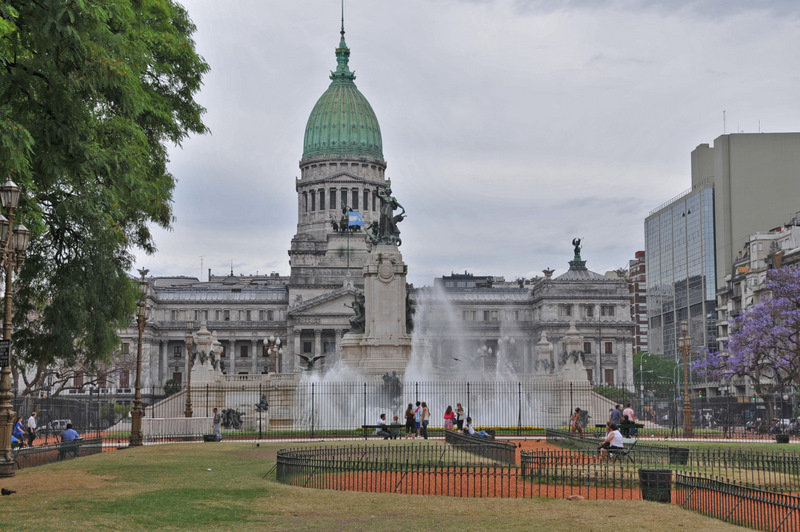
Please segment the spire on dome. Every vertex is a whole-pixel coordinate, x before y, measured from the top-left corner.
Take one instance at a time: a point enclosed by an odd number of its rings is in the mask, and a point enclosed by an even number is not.
[[[331,72],[330,79],[334,81],[340,80],[345,81],[353,81],[355,78],[355,73],[350,71],[348,64],[350,52],[345,40],[344,19],[344,0],[342,0],[342,10],[340,35],[341,35],[339,46],[336,50],[337,64],[337,70]]]

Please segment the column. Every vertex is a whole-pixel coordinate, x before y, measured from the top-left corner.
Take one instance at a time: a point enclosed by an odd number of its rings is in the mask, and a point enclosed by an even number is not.
[[[169,375],[169,369],[167,357],[167,348],[168,346],[166,341],[162,340],[159,343],[159,354],[160,358],[159,377],[159,386],[164,386],[165,382],[171,378],[171,375]]]
[[[260,373],[258,369],[258,359],[257,340],[253,339],[251,342],[251,374],[256,375]]]
[[[189,377],[189,372],[191,371],[190,364],[190,354],[188,349],[188,345],[184,342],[184,350],[185,354],[184,369],[183,382],[186,383]]]
[[[341,329],[335,329],[335,352],[338,354],[340,351],[341,340],[343,335],[343,330]]]
[[[227,374],[230,375],[236,375],[235,354],[235,340],[226,340],[227,344],[228,363]]]
[[[294,335],[294,349],[292,353],[286,355],[286,361],[285,372],[293,372],[295,367],[296,355],[302,353],[301,346],[301,339],[302,329],[294,329],[293,333]]]

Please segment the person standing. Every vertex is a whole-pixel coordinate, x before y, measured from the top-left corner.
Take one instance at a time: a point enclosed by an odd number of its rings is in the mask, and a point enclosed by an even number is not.
[[[455,414],[451,406],[448,406],[444,414],[444,430],[452,430],[454,426],[454,422]]]
[[[622,420],[622,416],[621,405],[616,404],[614,408],[611,412],[609,422],[613,423],[618,426]]]
[[[27,426],[28,446],[31,447],[33,446],[33,443],[36,437],[36,431],[37,427],[36,420],[37,413],[33,412],[29,418],[27,422]]]
[[[415,415],[413,405],[412,403],[409,403],[407,408],[405,412],[405,440],[410,436],[414,439],[416,438],[415,421]]]
[[[583,437],[583,433],[580,418],[581,411],[580,408],[576,408],[570,419],[571,429],[571,434],[575,434],[576,429],[582,439]]]
[[[213,428],[213,433],[217,442],[219,442],[222,440],[221,433],[221,415],[216,407],[213,410],[213,420],[212,424]]]
[[[421,420],[421,432],[423,436],[427,441],[428,435],[427,429],[431,415],[426,402],[423,401],[421,404],[422,410],[420,418]]]
[[[420,437],[421,425],[421,416],[422,410],[420,401],[416,401],[416,407],[414,411],[415,419],[415,425],[416,437]]]
[[[456,415],[455,423],[459,431],[463,431],[463,426],[465,413],[461,403],[457,403],[457,406],[455,411]]]

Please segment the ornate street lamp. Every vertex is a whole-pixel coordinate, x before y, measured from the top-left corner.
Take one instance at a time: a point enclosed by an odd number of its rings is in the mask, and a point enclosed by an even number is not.
[[[264,339],[264,346],[268,359],[268,373],[277,373],[277,360],[282,356],[283,352],[281,345],[281,340],[273,335]]]
[[[188,366],[187,385],[185,412],[185,417],[189,418],[193,417],[191,394],[191,375],[194,362],[194,356],[192,347],[193,339],[193,325],[194,321],[188,318],[187,323],[187,333],[185,338],[187,349]]]
[[[684,364],[684,397],[683,401],[684,423],[684,437],[690,438],[693,437],[692,417],[688,383],[688,357],[691,350],[691,339],[688,335],[688,321],[681,321],[681,336],[678,340]]]
[[[10,344],[12,329],[12,311],[13,275],[20,271],[31,233],[21,224],[12,229],[21,189],[9,179],[0,189],[0,200],[9,217],[7,218],[0,214],[0,261],[5,273],[5,288],[3,334],[4,349],[6,356],[0,356],[0,427],[0,477],[13,477],[15,465],[11,451],[11,438],[16,413],[12,410],[11,365],[11,353]]]
[[[147,286],[146,276],[149,270],[143,268],[138,270],[141,277],[140,282],[140,289],[139,300],[137,304],[138,309],[137,316],[138,333],[137,356],[135,386],[135,390],[132,414],[131,412],[132,424],[129,440],[129,446],[134,447],[143,445],[142,420],[144,413],[142,408],[141,389],[142,351],[143,335],[148,318],[149,310],[146,300],[147,292]]]

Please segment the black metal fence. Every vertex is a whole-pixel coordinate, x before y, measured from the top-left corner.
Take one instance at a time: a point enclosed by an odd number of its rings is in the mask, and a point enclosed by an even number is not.
[[[224,412],[223,434],[229,438],[322,437],[357,437],[361,425],[377,424],[380,414],[385,413],[389,422],[396,415],[402,424],[406,406],[424,400],[433,414],[429,431],[434,435],[442,435],[444,410],[461,403],[476,426],[495,429],[499,435],[537,435],[548,429],[566,429],[571,412],[578,406],[585,414],[586,432],[600,434],[614,404],[632,403],[638,421],[645,424],[638,436],[681,436],[683,428],[681,400],[657,387],[658,393],[637,393],[633,387],[595,387],[588,383],[545,382],[541,380],[519,381],[432,381],[404,382],[391,378],[361,382],[328,382],[323,378],[291,375],[262,382],[250,380],[251,376],[231,376],[228,382],[193,386],[190,394],[184,389],[143,388],[142,397],[145,408],[145,442],[198,438],[209,431],[213,407]],[[101,435],[107,441],[126,442],[130,432],[130,411],[133,400],[132,389],[94,389],[83,392],[53,397],[17,397],[13,407],[25,418],[34,410],[39,411],[40,441],[49,441],[62,430],[64,420],[69,420],[80,433],[89,436]],[[793,395],[770,406],[771,411],[785,417],[767,424],[763,417],[766,407],[751,397],[725,397],[723,403],[716,399],[713,410],[705,407],[711,404],[707,398],[691,398],[695,436],[772,438],[775,432],[795,433]],[[188,398],[191,404],[193,422],[184,421]]]
[[[675,477],[676,503],[685,508],[735,524],[750,527],[758,530],[781,531],[800,531],[800,497],[742,485],[736,482],[723,480],[704,475],[678,473]]]

